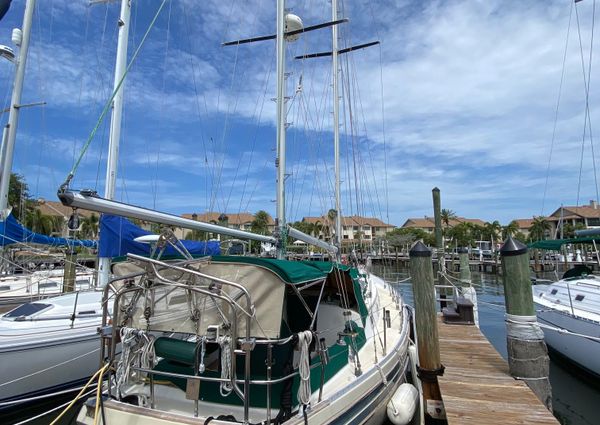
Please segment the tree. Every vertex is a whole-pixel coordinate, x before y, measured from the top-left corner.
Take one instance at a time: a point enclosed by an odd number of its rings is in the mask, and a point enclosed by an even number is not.
[[[268,213],[263,210],[260,210],[254,214],[254,219],[251,224],[251,231],[257,234],[266,235],[268,232],[268,227],[269,217]],[[250,249],[256,251],[260,245],[252,240]]]
[[[530,229],[530,239],[532,242],[542,240],[546,239],[545,238],[546,231],[550,230],[551,226],[549,222],[547,221],[546,217],[540,216],[534,216],[532,225]]]
[[[33,209],[28,211],[25,217],[25,226],[34,232],[42,234],[49,235],[55,230],[55,223],[52,217],[48,215],[43,214],[39,209]]]
[[[479,226],[475,226],[470,223],[463,222],[456,225],[447,231],[447,235],[450,239],[452,241],[452,245],[455,245],[463,247],[469,247],[473,245],[475,240],[475,235],[477,235],[478,231],[476,227],[481,227]]]
[[[332,235],[335,234],[336,225],[336,221],[338,214],[336,209],[329,209],[327,216],[329,224],[328,235]],[[341,239],[341,235],[337,235],[339,236],[337,237]]]
[[[292,227],[308,235],[312,235],[314,229],[314,225],[312,223],[305,221],[297,221],[292,224]]]
[[[14,217],[23,220],[27,213],[34,208],[34,202],[30,199],[29,188],[23,176],[15,173],[11,173],[10,177],[8,197],[8,205],[12,207]]]
[[[254,214],[254,219],[251,224],[251,231],[258,234],[265,235],[268,233],[268,227],[269,217],[268,213],[263,210],[260,210]]]
[[[496,220],[491,223],[487,222],[484,225],[484,229],[482,239],[488,240],[493,241],[491,240],[497,241],[501,235],[502,227],[499,222]]]
[[[410,243],[417,240],[422,240],[424,244],[431,246],[435,245],[435,235],[427,232],[422,229],[416,228],[396,228],[386,234],[385,239],[393,246],[401,246],[406,243]]]
[[[194,230],[188,231],[185,235],[184,239],[189,240],[199,241],[208,239],[208,235],[207,232],[201,230],[195,229]]]
[[[450,225],[450,220],[454,220],[458,217],[457,216],[455,212],[449,209],[441,209],[441,220],[442,222],[445,226],[447,229]]]
[[[519,231],[519,226],[517,222],[518,221],[513,220],[507,225],[503,227],[502,228],[502,236],[503,240],[505,240],[509,237],[514,237]]]
[[[96,239],[98,234],[99,220],[95,213],[88,217],[83,217],[81,227],[81,236],[84,238]]]

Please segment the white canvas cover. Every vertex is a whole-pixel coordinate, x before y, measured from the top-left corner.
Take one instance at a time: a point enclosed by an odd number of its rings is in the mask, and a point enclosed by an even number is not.
[[[241,290],[225,284],[216,284],[210,279],[200,277],[170,269],[160,272],[162,276],[177,283],[192,284],[196,287],[208,290],[215,294],[227,295],[237,303],[237,337],[244,336],[246,329],[246,314],[253,315],[251,322],[251,336],[263,338],[279,338],[282,317],[285,283],[271,270],[252,264],[224,263],[208,262],[201,260],[191,266],[204,274],[240,284],[250,293],[252,303],[255,307],[255,313],[247,311],[246,299]],[[152,290],[145,291],[145,296],[138,298],[132,315],[134,319],[127,325],[145,330],[148,326],[152,330],[174,332],[183,332],[201,335],[206,335],[208,327],[212,325],[221,326],[224,322],[223,315],[228,321],[232,321],[232,310],[230,305],[223,300],[166,284],[154,285]],[[115,266],[115,272],[121,275],[143,270],[134,265],[124,263]],[[153,310],[148,322],[144,315],[145,308],[153,304]],[[131,295],[120,304],[130,302]]]

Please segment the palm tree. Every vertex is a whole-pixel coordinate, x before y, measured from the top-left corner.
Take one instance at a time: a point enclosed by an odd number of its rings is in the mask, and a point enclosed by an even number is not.
[[[204,231],[196,229],[189,231],[185,234],[185,239],[198,241],[205,240],[207,239],[208,233]]]
[[[98,234],[99,218],[94,214],[88,217],[84,217],[82,220],[81,229],[81,233],[82,237],[87,238],[96,239]]]
[[[441,220],[443,224],[444,224],[446,228],[450,226],[450,221],[454,220],[458,217],[457,216],[455,212],[449,209],[441,209]]]
[[[254,214],[254,219],[251,224],[251,230],[253,233],[260,234],[264,235],[268,233],[268,227],[269,217],[268,213],[263,210],[259,210]],[[260,245],[255,241],[251,241],[250,249],[256,251]]]
[[[335,209],[329,209],[328,214],[327,212],[328,225],[329,229],[328,230],[328,234],[331,235],[335,234],[336,224],[336,219],[338,215],[337,210]]]
[[[502,225],[501,227],[500,223],[496,220],[491,223],[488,222],[484,224],[484,231],[485,237],[489,239],[490,240],[497,241],[502,230]]]
[[[264,235],[268,233],[268,227],[269,217],[268,213],[263,210],[259,210],[254,216],[254,219],[251,224],[251,232]]]
[[[515,236],[519,231],[519,226],[517,222],[518,221],[513,220],[507,225],[503,227],[502,228],[502,237],[504,240],[508,238],[509,237]]]
[[[533,241],[537,241],[545,239],[545,235],[546,231],[550,230],[551,226],[549,222],[547,221],[546,217],[540,216],[534,217],[532,225],[530,229],[530,239]]]
[[[34,232],[47,235],[51,234],[55,227],[55,224],[51,216],[43,214],[38,208],[31,210],[27,211],[27,214],[25,218],[25,225]]]

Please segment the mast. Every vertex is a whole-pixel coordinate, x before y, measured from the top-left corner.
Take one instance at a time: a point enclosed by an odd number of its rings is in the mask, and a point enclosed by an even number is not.
[[[110,200],[114,199],[120,137],[123,100],[123,88],[124,82],[119,88],[119,83],[122,79],[126,69],[128,40],[130,23],[131,5],[131,0],[121,0],[120,16],[118,21],[119,29],[115,69],[114,80],[114,90],[118,89],[113,101],[113,106],[110,130],[105,189],[104,197]],[[104,286],[108,283],[110,267],[110,258],[102,257],[99,260],[99,265],[98,282],[99,286]]]
[[[283,259],[285,255],[285,245],[287,233],[287,228],[285,218],[285,165],[286,155],[285,98],[284,94],[285,84],[285,0],[277,0],[277,31],[276,35],[277,53],[277,153],[276,165],[277,169],[277,195],[276,199],[277,205],[277,231],[278,237],[277,258]]]
[[[27,0],[24,13],[22,34],[20,40],[14,35],[18,32],[13,32],[13,39],[16,45],[20,47],[19,56],[16,62],[15,78],[11,100],[8,123],[3,132],[5,136],[2,145],[2,170],[0,180],[0,220],[6,219],[9,213],[8,207],[8,196],[13,159],[16,134],[21,103],[21,97],[24,79],[33,16],[35,5],[35,0]]]
[[[335,232],[336,236],[334,242],[338,249],[337,255],[339,262],[341,255],[342,231],[341,218],[340,183],[340,157],[339,124],[339,105],[338,82],[338,28],[335,24],[332,28],[332,65],[333,87],[333,95],[334,99],[333,106],[334,145],[335,179],[335,207],[336,211],[335,224]],[[332,0],[332,21],[337,21],[337,0]]]

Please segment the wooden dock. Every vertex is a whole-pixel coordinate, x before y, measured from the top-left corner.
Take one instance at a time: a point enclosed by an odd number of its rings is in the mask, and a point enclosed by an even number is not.
[[[438,321],[441,361],[445,368],[445,374],[438,379],[449,425],[477,425],[548,424],[559,425],[558,421],[545,407],[523,381],[516,380],[509,375],[507,363],[497,352],[476,326],[444,324],[439,316]]]

